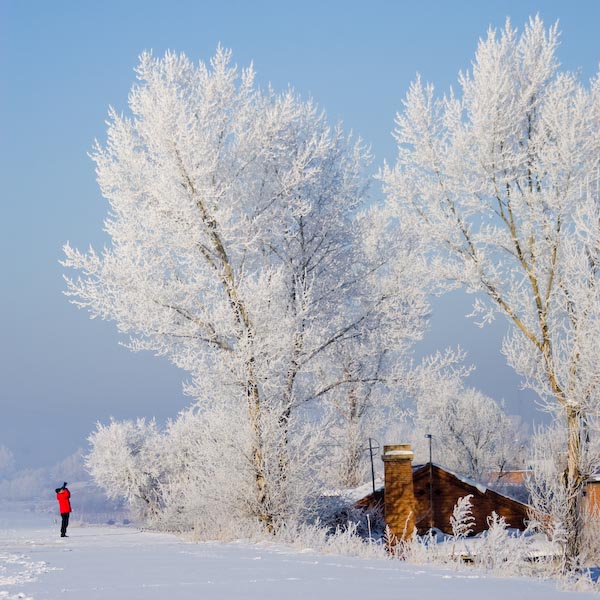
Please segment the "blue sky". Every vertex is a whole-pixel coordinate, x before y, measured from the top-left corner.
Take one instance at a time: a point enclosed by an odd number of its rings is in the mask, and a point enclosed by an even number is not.
[[[539,12],[547,26],[559,19],[563,40],[558,55],[564,69],[578,70],[585,81],[596,74],[600,58],[600,3],[593,0],[550,1],[372,1],[330,0],[293,2],[257,0],[186,1],[40,0],[0,0],[0,161],[2,288],[0,303],[0,443],[12,449],[20,466],[51,464],[84,445],[97,420],[154,415],[160,422],[175,414],[189,401],[182,396],[180,382],[186,376],[160,358],[133,354],[119,346],[115,325],[91,320],[68,303],[62,292],[61,246],[67,240],[79,248],[107,243],[101,227],[107,208],[96,186],[92,162],[87,155],[95,138],[103,139],[108,105],[124,110],[138,55],[146,48],[160,54],[169,49],[185,52],[192,60],[210,59],[218,43],[233,49],[235,62],[243,66],[253,61],[262,85],[270,81],[277,90],[292,85],[303,97],[312,96],[333,121],[340,120],[372,145],[376,164],[394,160],[395,149],[391,135],[394,115],[417,71],[443,91],[456,81],[458,70],[469,68],[479,36],[484,36],[489,26],[502,27],[507,16],[521,29],[528,17]],[[482,331],[463,318],[469,308],[459,294],[436,302],[432,327],[419,352],[458,343],[468,350],[478,370],[470,382],[497,399],[505,398],[510,411],[532,418],[531,397],[518,389],[518,381],[497,351],[504,327],[500,323]]]

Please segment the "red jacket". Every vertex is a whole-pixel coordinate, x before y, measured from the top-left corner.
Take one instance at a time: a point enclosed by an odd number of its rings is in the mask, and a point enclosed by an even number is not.
[[[70,496],[71,496],[70,492],[66,487],[56,494],[57,499],[59,503],[59,510],[61,514],[66,513],[71,513]]]

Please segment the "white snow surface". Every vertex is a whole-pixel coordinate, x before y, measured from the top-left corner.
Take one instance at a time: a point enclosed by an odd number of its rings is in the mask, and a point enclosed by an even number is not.
[[[58,534],[58,524],[51,515],[8,512],[0,514],[0,600],[86,599],[135,600],[171,599],[178,600],[204,599],[235,600],[305,599],[382,600],[403,598],[425,600],[443,598],[447,599],[526,600],[590,597],[594,594],[560,592],[554,582],[522,578],[497,579],[468,568],[457,569],[414,565],[391,559],[366,559],[320,554],[308,548],[300,550],[274,544],[226,543],[215,542],[191,543],[169,534],[143,532],[131,527],[73,525],[69,527],[69,537],[61,539]]]

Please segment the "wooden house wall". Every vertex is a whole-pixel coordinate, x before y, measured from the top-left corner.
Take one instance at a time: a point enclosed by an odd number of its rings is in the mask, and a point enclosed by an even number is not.
[[[487,518],[495,511],[498,515],[503,516],[511,527],[522,529],[526,527],[527,513],[527,507],[518,502],[489,490],[483,493],[474,486],[459,479],[450,473],[434,465],[432,470],[433,494],[433,518],[431,518],[429,489],[430,477],[429,465],[425,465],[414,472],[413,481],[416,504],[416,525],[419,533],[425,533],[431,525],[445,532],[451,533],[450,519],[455,505],[458,499],[472,493],[472,513],[475,520],[472,533],[478,533],[488,529]]]
[[[586,514],[596,519],[600,517],[600,481],[588,481],[584,487],[583,494],[583,501],[582,505]]]

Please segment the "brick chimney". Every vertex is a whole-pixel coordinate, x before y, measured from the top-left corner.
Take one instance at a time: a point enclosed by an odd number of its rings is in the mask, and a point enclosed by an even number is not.
[[[415,525],[415,512],[416,504],[414,495],[412,465],[413,454],[410,444],[401,444],[399,445],[385,445],[382,457],[384,464],[385,481],[384,486],[384,508],[385,520],[391,531],[398,538],[407,538],[412,535]]]

